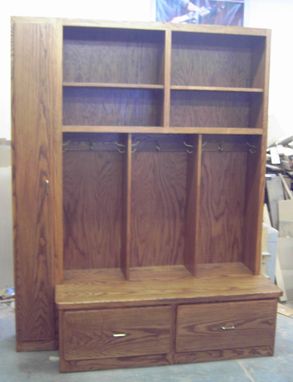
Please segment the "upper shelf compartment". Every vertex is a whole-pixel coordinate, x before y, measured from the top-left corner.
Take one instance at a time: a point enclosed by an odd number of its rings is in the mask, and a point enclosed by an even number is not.
[[[175,91],[176,86],[182,87],[187,86],[241,88],[240,90],[252,88],[259,92],[264,87],[264,68],[265,36],[247,36],[197,33],[176,31],[172,35],[172,49],[171,82]]]
[[[64,27],[63,66],[63,81],[66,83],[78,83],[99,85],[114,84],[161,85],[163,80],[164,31],[142,30],[138,30],[107,28],[75,27]]]

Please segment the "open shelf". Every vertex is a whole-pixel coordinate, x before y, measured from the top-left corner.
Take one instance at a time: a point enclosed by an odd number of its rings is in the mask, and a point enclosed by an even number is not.
[[[213,126],[221,128],[256,128],[261,126],[262,95],[259,93],[207,91],[172,90],[171,95],[170,120],[170,126],[175,127],[208,127]]]
[[[120,83],[140,84],[162,84],[163,78],[164,31],[154,31],[136,30],[134,34],[132,29],[68,27],[64,27],[63,62],[63,81],[68,82]]]
[[[171,85],[226,87],[247,88],[263,88],[264,82],[263,72],[265,45],[265,38],[260,36],[248,36],[213,34],[198,33],[196,34],[178,31],[172,32],[172,46]]]
[[[100,125],[104,126],[108,125],[125,126],[158,126],[162,125],[162,91],[155,89],[134,89],[118,88],[114,89],[110,88],[74,87],[65,87],[63,90],[63,125]]]

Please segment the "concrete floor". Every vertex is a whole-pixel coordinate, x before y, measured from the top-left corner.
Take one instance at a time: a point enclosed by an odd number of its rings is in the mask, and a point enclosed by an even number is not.
[[[173,382],[177,381],[190,382],[293,382],[293,319],[282,315],[278,315],[275,357],[269,357],[230,361],[213,362],[197,364],[117,370],[62,374],[58,373],[58,352],[47,352],[15,353],[14,309],[0,303],[0,382],[94,382]]]

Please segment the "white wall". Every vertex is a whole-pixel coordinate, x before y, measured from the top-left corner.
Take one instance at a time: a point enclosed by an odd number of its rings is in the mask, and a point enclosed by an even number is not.
[[[293,86],[293,54],[292,43],[293,31],[293,0],[246,0],[245,11],[245,26],[267,28],[272,29],[271,59],[270,82],[269,113],[269,143],[274,141],[279,138],[285,137],[293,134],[292,92]]]

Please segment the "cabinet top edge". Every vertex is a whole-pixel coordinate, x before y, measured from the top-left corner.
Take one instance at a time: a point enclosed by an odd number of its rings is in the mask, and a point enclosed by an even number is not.
[[[33,23],[40,24],[45,23],[61,25],[65,27],[93,27],[125,29],[139,29],[161,31],[173,31],[201,33],[220,34],[262,36],[269,36],[272,31],[268,29],[235,26],[217,25],[208,25],[204,24],[196,25],[192,25],[168,23],[161,23],[153,21],[148,22],[132,21],[111,21],[87,19],[48,18],[42,17],[33,17],[11,16],[11,24],[28,23]]]

